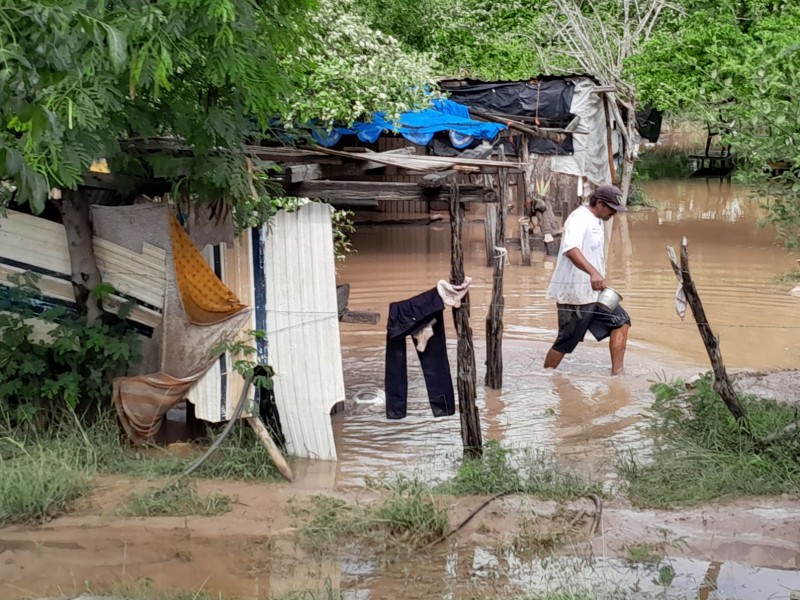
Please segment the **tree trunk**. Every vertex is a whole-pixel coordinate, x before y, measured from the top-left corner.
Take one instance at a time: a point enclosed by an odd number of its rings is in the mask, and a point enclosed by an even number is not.
[[[458,392],[462,442],[465,456],[478,457],[482,455],[482,438],[479,413],[476,403],[476,367],[472,332],[469,322],[470,307],[469,292],[461,299],[460,308],[453,308],[454,321],[458,339],[457,344],[457,392]],[[464,281],[464,268],[462,238],[464,209],[459,200],[457,183],[451,183],[450,188],[451,248],[451,283],[460,284]]]
[[[67,237],[72,272],[71,281],[79,314],[86,317],[88,324],[93,324],[99,319],[103,312],[98,299],[92,297],[91,290],[102,282],[101,277],[96,261],[93,246],[93,232],[90,215],[91,200],[87,192],[79,189],[75,191],[71,190],[63,190],[61,200],[54,201],[60,212]]]

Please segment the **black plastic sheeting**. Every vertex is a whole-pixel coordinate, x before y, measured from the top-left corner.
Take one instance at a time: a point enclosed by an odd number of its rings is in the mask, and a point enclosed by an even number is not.
[[[637,130],[643,138],[652,143],[657,142],[659,138],[662,124],[662,112],[650,106],[646,106],[644,110],[636,113]]]
[[[468,85],[450,88],[443,84],[443,88],[449,92],[452,100],[484,112],[495,113],[517,116],[538,117],[542,126],[565,127],[573,117],[570,111],[575,86],[571,81],[558,79],[534,82],[489,83]]]
[[[450,93],[451,99],[472,109],[488,113],[538,118],[541,127],[565,128],[574,117],[570,112],[574,91],[574,83],[564,79],[552,79],[533,82],[477,83],[453,87],[443,84],[442,88]],[[574,153],[572,135],[568,134],[560,144],[544,139],[534,138],[529,141],[529,149],[531,153],[547,155],[565,155]]]

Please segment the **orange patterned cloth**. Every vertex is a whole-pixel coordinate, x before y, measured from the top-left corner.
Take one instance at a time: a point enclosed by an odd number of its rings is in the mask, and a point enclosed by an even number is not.
[[[176,277],[183,306],[190,322],[199,325],[215,324],[224,321],[247,308],[219,278],[210,267],[174,215],[170,214],[170,230]]]

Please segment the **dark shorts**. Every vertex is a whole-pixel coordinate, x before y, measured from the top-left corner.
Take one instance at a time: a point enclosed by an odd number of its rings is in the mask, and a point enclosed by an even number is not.
[[[619,305],[614,311],[607,311],[595,304],[577,305],[557,304],[558,312],[558,336],[553,346],[554,350],[566,354],[571,353],[584,338],[587,331],[591,332],[596,339],[600,341],[610,336],[612,331],[626,325],[631,325],[631,319],[625,310]]]

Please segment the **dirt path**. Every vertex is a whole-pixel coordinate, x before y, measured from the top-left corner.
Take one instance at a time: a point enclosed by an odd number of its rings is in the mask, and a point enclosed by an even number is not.
[[[159,589],[204,590],[229,597],[258,598],[306,589],[368,587],[372,598],[396,598],[397,584],[403,584],[406,598],[440,597],[434,590],[444,589],[452,556],[460,557],[458,570],[466,583],[475,576],[476,555],[512,546],[534,523],[540,533],[553,528],[564,535],[560,552],[585,556],[627,556],[631,549],[646,545],[662,555],[690,557],[701,561],[740,562],[756,567],[795,569],[800,566],[800,519],[797,512],[798,498],[760,499],[682,511],[639,511],[614,500],[604,507],[598,532],[590,539],[586,536],[597,510],[589,498],[564,505],[511,496],[493,502],[451,539],[430,551],[420,552],[403,565],[379,565],[380,560],[310,559],[295,546],[297,520],[293,513],[317,493],[366,502],[376,499],[380,493],[366,489],[337,493],[279,485],[264,485],[224,482],[202,482],[199,486],[202,492],[219,491],[236,498],[232,512],[218,517],[119,518],[113,513],[133,487],[142,487],[146,483],[120,478],[104,478],[91,500],[74,513],[35,527],[8,527],[0,531],[0,600],[74,594],[89,586],[94,591],[105,591],[121,583],[147,578]],[[476,497],[440,499],[449,508],[451,524],[458,523],[485,499]],[[568,531],[562,527],[567,521],[573,525]]]

